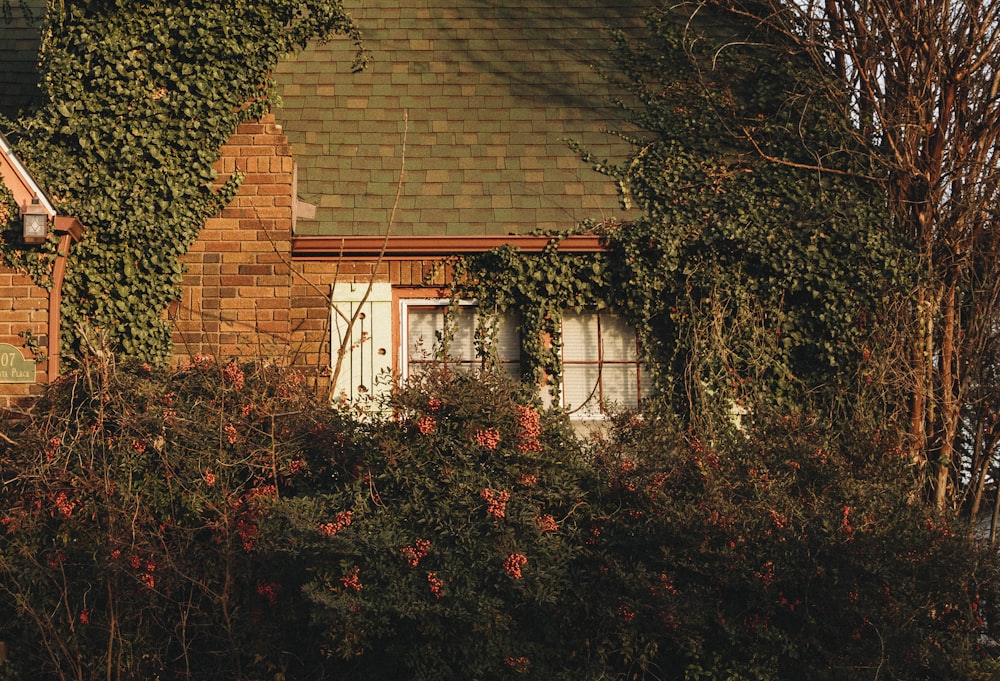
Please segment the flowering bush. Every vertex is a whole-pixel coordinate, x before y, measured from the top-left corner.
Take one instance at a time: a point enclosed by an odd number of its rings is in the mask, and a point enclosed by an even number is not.
[[[966,530],[908,501],[911,470],[892,443],[873,436],[832,437],[806,419],[776,418],[729,441],[703,442],[657,414],[624,415],[590,445],[578,440],[563,417],[539,408],[532,393],[497,375],[431,371],[397,390],[383,420],[350,421],[316,399],[295,371],[201,357],[172,371],[118,365],[104,354],[59,381],[21,422],[5,424],[0,449],[0,637],[10,651],[0,679],[319,679],[854,679],[993,679],[1000,671],[991,654],[1000,601],[997,555],[976,546]]]
[[[86,362],[54,384],[25,420],[4,426],[10,441],[0,440],[0,467],[4,479],[0,507],[0,639],[8,642],[9,659],[0,672],[15,678],[156,678],[237,678],[300,668],[301,657],[290,655],[308,624],[305,614],[290,607],[276,617],[276,604],[297,591],[303,568],[278,562],[260,551],[261,522],[281,496],[309,486],[314,478],[334,479],[350,464],[353,426],[312,399],[298,374],[263,365],[218,362],[204,355],[170,372],[135,364],[120,367],[107,355]]]
[[[745,436],[711,444],[680,434],[664,419],[625,417],[594,451],[605,481],[603,506],[621,509],[593,541],[608,588],[594,590],[621,600],[616,635],[621,637],[622,661],[656,671],[654,678],[674,678],[663,670],[685,669],[691,679],[995,679],[999,671],[994,643],[1000,598],[997,554],[993,549],[976,545],[966,528],[911,500],[915,473],[899,447],[875,434],[831,436],[807,418],[786,416],[763,420]]]
[[[395,418],[374,426],[372,444],[358,464],[352,484],[331,486],[327,495],[284,499],[273,519],[296,534],[274,535],[276,552],[289,545],[308,545],[317,567],[305,591],[332,662],[338,658],[359,678],[424,679],[568,678],[593,678],[599,673],[585,648],[586,628],[576,621],[584,596],[577,573],[585,564],[581,530],[590,524],[586,490],[588,477],[579,444],[561,417],[541,412],[530,394],[497,375],[431,371],[398,391],[391,406]],[[316,531],[316,521],[350,511],[354,521],[332,538]]]

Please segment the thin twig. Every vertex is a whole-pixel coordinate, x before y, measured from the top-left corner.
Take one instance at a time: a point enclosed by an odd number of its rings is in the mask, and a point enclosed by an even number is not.
[[[331,378],[328,394],[328,400],[332,402],[343,364],[344,359],[350,347],[352,331],[359,316],[372,291],[379,267],[384,260],[399,203],[404,182],[408,125],[408,112],[404,110],[403,117],[404,125],[401,144],[400,171],[397,183],[396,190],[385,231],[382,245],[377,259],[373,266],[366,289],[349,320],[341,341]],[[330,300],[331,309],[335,309],[335,302],[331,295]]]

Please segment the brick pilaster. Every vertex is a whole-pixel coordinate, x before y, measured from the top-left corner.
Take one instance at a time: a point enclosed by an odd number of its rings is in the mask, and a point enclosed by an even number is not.
[[[29,331],[43,350],[48,343],[48,319],[49,292],[38,286],[27,276],[0,266],[0,342],[13,346],[29,361],[35,360],[24,346],[25,339],[21,334]],[[30,397],[40,394],[48,381],[47,364],[43,362],[35,364],[35,383],[0,383],[0,412],[11,407],[26,406]]]

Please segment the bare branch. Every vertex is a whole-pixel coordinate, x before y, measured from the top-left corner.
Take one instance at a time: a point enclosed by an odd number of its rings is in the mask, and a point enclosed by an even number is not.
[[[372,269],[365,292],[356,307],[349,321],[337,352],[337,356],[331,378],[328,399],[333,401],[337,383],[341,372],[344,360],[351,344],[351,333],[361,312],[371,293],[379,266],[384,260],[404,183],[408,126],[408,112],[404,110],[403,119],[404,124],[401,145],[400,170],[393,202],[385,230],[383,242],[377,259]],[[331,309],[335,304],[331,296],[330,301]]]

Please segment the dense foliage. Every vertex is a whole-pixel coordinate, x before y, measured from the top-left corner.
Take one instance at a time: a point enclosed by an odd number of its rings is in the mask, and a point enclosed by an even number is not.
[[[63,213],[75,215],[90,229],[72,252],[63,289],[63,354],[70,357],[78,346],[77,328],[82,323],[109,331],[123,353],[157,363],[170,355],[170,331],[162,316],[167,305],[178,297],[182,269],[179,259],[193,243],[205,221],[229,202],[241,181],[239,175],[217,188],[213,166],[223,145],[241,122],[261,117],[274,98],[270,73],[282,55],[336,32],[360,40],[357,30],[336,0],[264,0],[259,2],[196,0],[147,3],[75,0],[47,3],[41,51],[41,89],[47,104],[16,122],[11,135],[18,152]],[[27,264],[54,252],[55,242],[25,252],[15,231],[8,231],[0,248]]]
[[[858,178],[870,173],[862,158],[851,153],[849,123],[839,111],[809,98],[817,77],[811,65],[794,59],[777,59],[765,45],[778,39],[706,12],[687,25],[685,16],[667,11],[650,14],[651,43],[632,47],[620,40],[617,55],[633,98],[624,101],[642,132],[637,151],[625,164],[607,170],[618,178],[644,217],[609,236],[615,254],[612,285],[656,355],[673,359],[660,370],[673,378],[688,375],[688,392],[695,382],[721,392],[734,375],[758,383],[773,399],[800,400],[802,393],[824,385],[828,396],[840,397],[861,363],[880,297],[900,281],[901,243],[892,242],[885,229],[884,199],[876,184]],[[719,329],[710,329],[714,317],[721,317]],[[711,333],[721,336],[713,348]]]
[[[359,423],[317,401],[296,372],[200,357],[173,371],[115,363],[111,355],[101,353],[53,386],[24,421],[4,424],[0,439],[0,637],[9,647],[0,678],[367,679],[755,679],[991,679],[1000,671],[989,654],[1000,599],[997,557],[919,505],[907,504],[908,466],[891,441],[865,435],[839,446],[807,419],[775,417],[767,428],[711,445],[677,430],[670,418],[624,414],[607,434],[585,443],[576,438],[561,415],[541,410],[530,395],[498,376],[433,372],[400,389],[386,409]]]
[[[674,9],[649,14],[650,39],[634,45],[619,35],[613,52],[620,71],[611,75],[628,93],[620,100],[636,126],[635,152],[629,159],[605,160],[584,156],[620,183],[625,201],[642,211],[635,223],[590,225],[606,236],[610,251],[605,258],[512,255],[508,249],[465,260],[461,293],[519,313],[526,330],[528,363],[553,364],[530,339],[552,331],[562,306],[614,305],[635,323],[663,395],[679,413],[697,417],[716,406],[757,397],[795,405],[807,398],[827,407],[850,405],[857,398],[852,386],[878,373],[869,360],[882,352],[871,335],[885,292],[904,281],[905,259],[901,245],[887,237],[884,200],[876,184],[861,178],[871,172],[850,149],[849,120],[809,98],[816,74],[808,63],[778,58],[762,45],[773,38],[704,10],[692,18]]]

